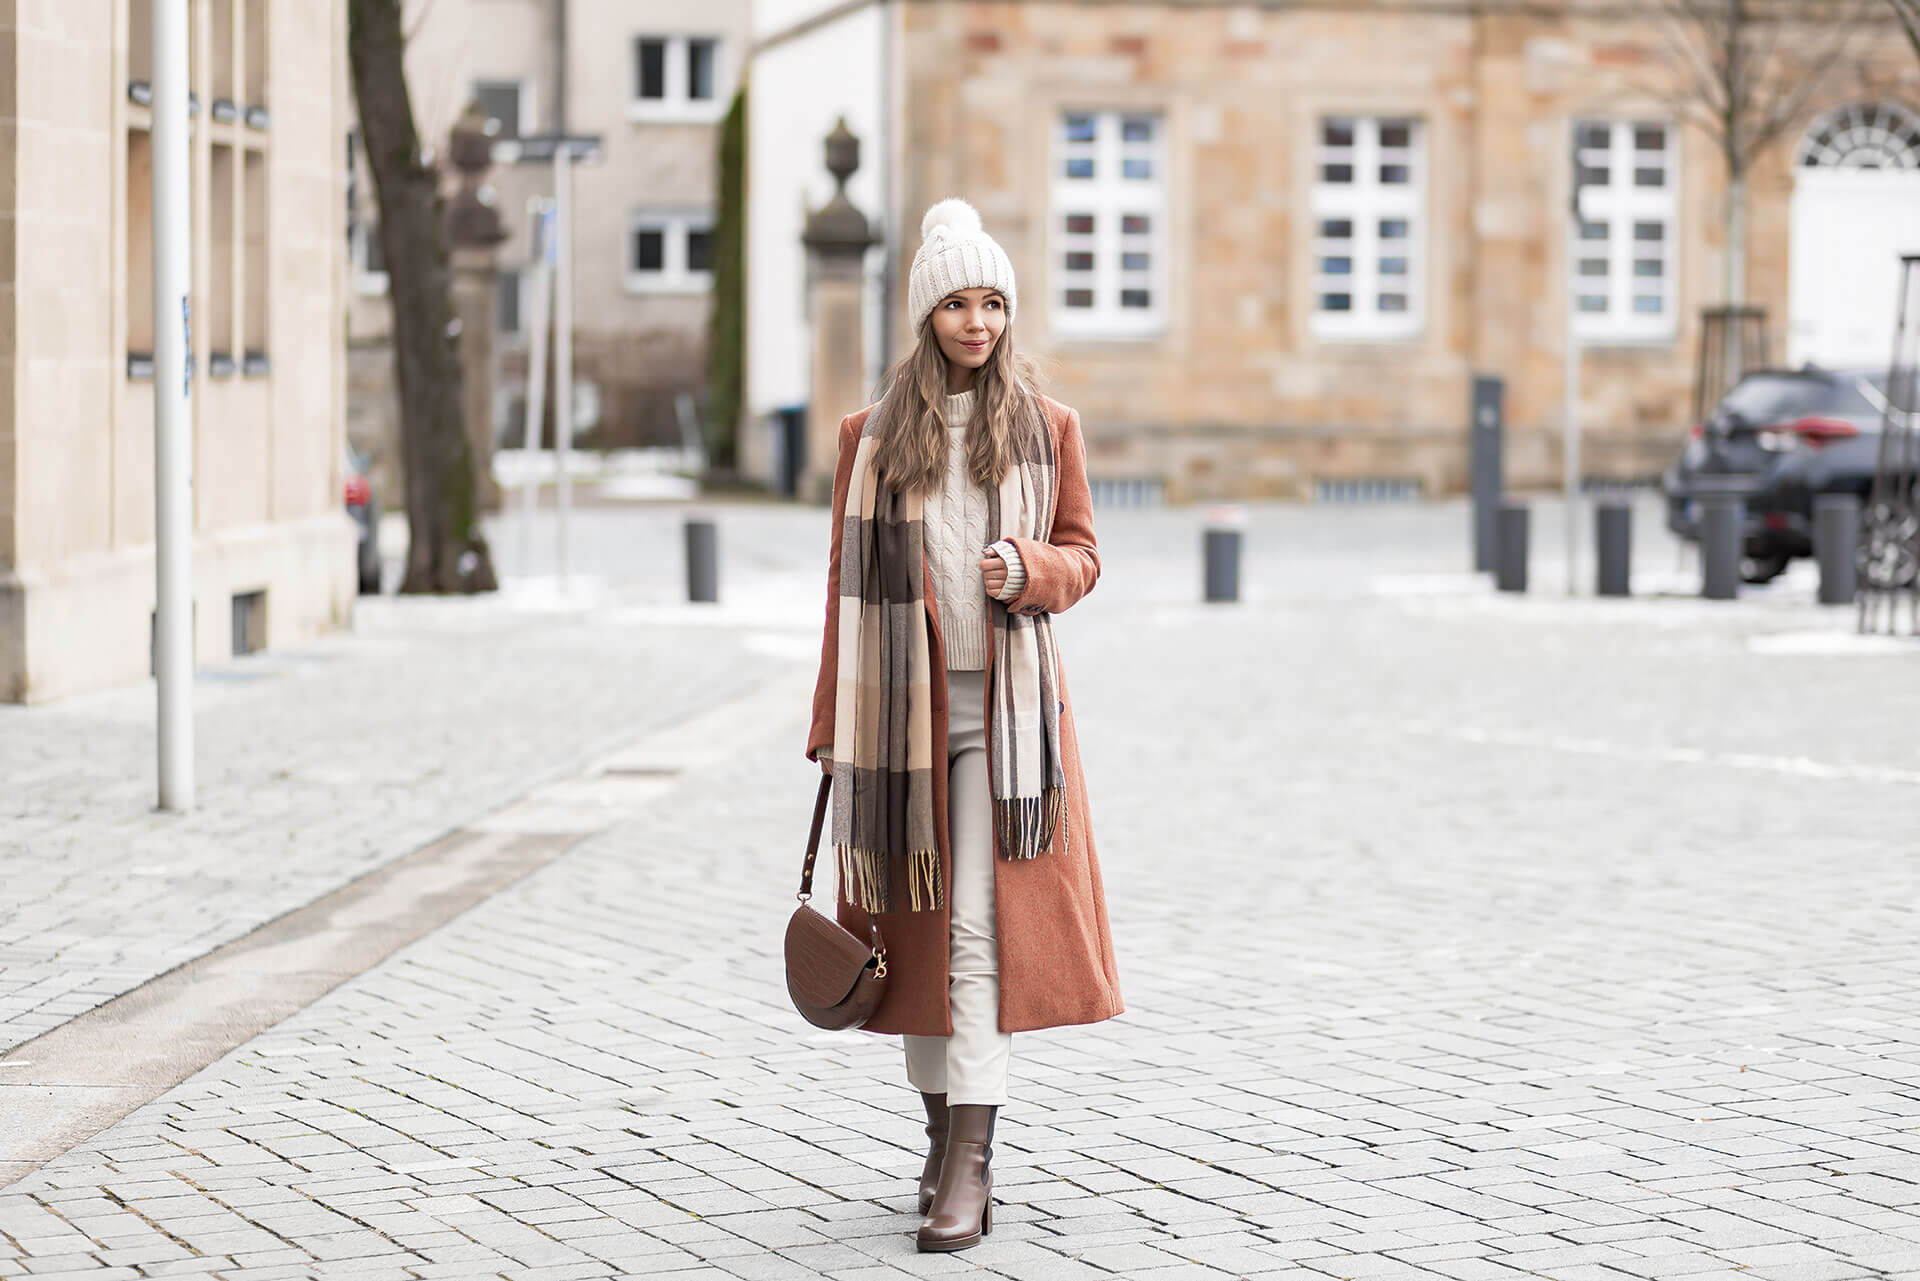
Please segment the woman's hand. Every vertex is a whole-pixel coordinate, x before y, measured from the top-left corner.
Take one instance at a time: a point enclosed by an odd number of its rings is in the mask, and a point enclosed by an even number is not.
[[[996,551],[983,557],[980,562],[987,594],[991,597],[997,598],[1005,584],[1007,575],[1007,566]]]

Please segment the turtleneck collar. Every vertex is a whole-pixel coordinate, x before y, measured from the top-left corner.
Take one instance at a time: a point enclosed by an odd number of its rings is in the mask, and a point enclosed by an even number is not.
[[[969,422],[975,407],[977,392],[970,388],[965,391],[947,396],[944,409],[949,430],[963,430]]]

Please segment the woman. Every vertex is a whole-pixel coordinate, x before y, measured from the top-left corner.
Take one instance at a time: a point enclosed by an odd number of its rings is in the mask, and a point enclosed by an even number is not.
[[[965,201],[945,200],[928,211],[909,279],[909,313],[918,344],[891,372],[883,398],[840,424],[826,623],[807,754],[834,777],[833,833],[841,888],[837,919],[864,938],[868,913],[876,915],[889,952],[889,988],[866,1030],[903,1035],[908,1081],[922,1094],[930,1146],[920,1183],[918,1249],[943,1252],[975,1245],[991,1227],[991,1141],[998,1108],[1006,1102],[1012,1032],[1104,1020],[1124,1012],[1068,699],[1050,620],[1092,590],[1100,570],[1077,413],[1034,392],[1030,364],[1014,352],[1015,278],[1009,259]]]

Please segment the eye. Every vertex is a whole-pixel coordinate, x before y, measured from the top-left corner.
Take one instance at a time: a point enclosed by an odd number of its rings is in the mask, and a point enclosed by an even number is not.
[[[989,300],[987,305],[994,308],[1001,308],[1003,305],[1003,300],[995,298]]]

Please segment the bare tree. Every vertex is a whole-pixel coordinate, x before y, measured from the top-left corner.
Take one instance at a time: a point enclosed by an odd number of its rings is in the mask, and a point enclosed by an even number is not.
[[[364,146],[377,197],[381,246],[389,278],[410,542],[402,593],[488,592],[498,587],[490,552],[480,525],[474,459],[463,421],[465,398],[438,173],[423,157],[406,81],[400,0],[349,0],[349,54]]]
[[[1920,0],[1887,0],[1916,54],[1920,56]]]
[[[1732,307],[1744,303],[1748,180],[1753,165],[1803,113],[1810,103],[1858,68],[1876,23],[1877,0],[1644,0],[1659,29],[1673,83],[1657,93],[1665,98],[1677,119],[1702,131],[1714,144],[1726,172],[1724,301]],[[1920,9],[1920,0],[1888,0],[1898,6]]]

